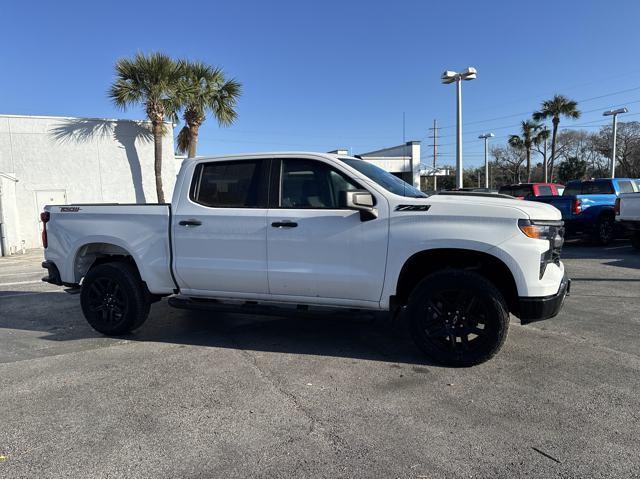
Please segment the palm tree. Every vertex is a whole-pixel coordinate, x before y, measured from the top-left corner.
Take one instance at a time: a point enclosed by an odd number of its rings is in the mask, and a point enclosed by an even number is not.
[[[152,53],[148,55],[137,53],[133,59],[125,58],[118,60],[115,65],[116,78],[111,87],[108,94],[117,107],[124,109],[130,106],[140,104],[144,106],[146,114],[152,125],[152,132],[154,140],[154,164],[157,201],[161,203],[165,202],[162,181],[162,138],[165,132],[165,120],[176,118],[176,109],[180,102],[180,96],[184,89],[181,83],[180,67],[176,62],[166,55],[161,53]]]
[[[562,95],[555,95],[552,99],[544,101],[541,106],[541,109],[533,114],[534,121],[540,121],[551,118],[553,127],[552,132],[550,170],[550,181],[553,181],[553,175],[556,147],[557,132],[561,117],[564,116],[568,118],[576,119],[580,117],[581,113],[577,108],[577,102],[569,99]]]
[[[190,158],[196,156],[199,128],[205,120],[207,113],[211,112],[221,126],[227,126],[233,123],[237,115],[235,107],[241,92],[241,84],[233,79],[227,80],[221,69],[212,67],[201,62],[193,62],[183,59],[180,63],[182,75],[188,91],[183,100],[183,116],[185,125],[178,134],[177,141],[177,148],[179,152],[188,154]]]
[[[509,145],[517,149],[524,150],[526,151],[526,162],[527,182],[531,181],[531,151],[532,147],[538,145],[547,137],[548,133],[541,124],[530,120],[526,120],[521,123],[521,136],[517,135],[510,135],[508,141]]]

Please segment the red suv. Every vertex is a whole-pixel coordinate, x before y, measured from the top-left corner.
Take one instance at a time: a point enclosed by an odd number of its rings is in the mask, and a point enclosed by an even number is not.
[[[564,186],[560,184],[544,183],[519,183],[521,184],[505,185],[499,188],[499,193],[513,196],[519,199],[528,199],[533,197],[546,196],[560,196],[564,190]]]

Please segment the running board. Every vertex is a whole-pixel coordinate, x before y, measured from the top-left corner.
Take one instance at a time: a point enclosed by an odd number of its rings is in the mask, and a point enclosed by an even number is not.
[[[370,311],[346,308],[313,306],[303,305],[291,305],[281,306],[273,304],[263,304],[252,301],[233,303],[227,303],[212,299],[191,298],[183,296],[173,296],[168,299],[168,304],[172,307],[179,309],[207,311],[221,313],[233,313],[291,317],[318,318],[327,318],[338,315],[348,315],[355,319],[370,320],[375,318],[375,313]]]

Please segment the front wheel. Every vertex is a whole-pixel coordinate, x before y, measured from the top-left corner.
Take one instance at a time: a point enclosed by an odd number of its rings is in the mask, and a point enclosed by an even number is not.
[[[451,366],[471,366],[487,361],[499,351],[506,340],[509,322],[509,314],[505,299],[498,289],[489,281],[477,273],[460,270],[449,270],[432,274],[423,279],[416,287],[410,297],[407,311],[413,338],[419,348],[428,356],[440,363]]]
[[[85,317],[90,325],[97,331],[106,335],[121,335],[129,332],[141,326],[147,318],[150,307],[150,301],[145,287],[134,267],[124,262],[112,262],[98,265],[90,269],[83,280],[81,294],[81,306]]]

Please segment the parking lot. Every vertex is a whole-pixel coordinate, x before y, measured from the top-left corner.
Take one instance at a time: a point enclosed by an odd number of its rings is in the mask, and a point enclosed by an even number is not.
[[[383,319],[374,321],[344,316],[320,320],[197,313],[169,309],[165,301],[154,305],[148,322],[133,335],[120,339],[105,338],[94,332],[81,315],[78,296],[41,282],[41,251],[0,259],[0,403],[3,415],[0,430],[0,477],[144,477],[165,478],[256,477],[382,477],[423,478],[462,477],[640,477],[640,254],[624,241],[605,248],[573,243],[565,247],[564,260],[573,282],[572,292],[558,318],[524,327],[513,318],[507,344],[495,360],[466,370],[445,368],[427,362],[398,329]]]

